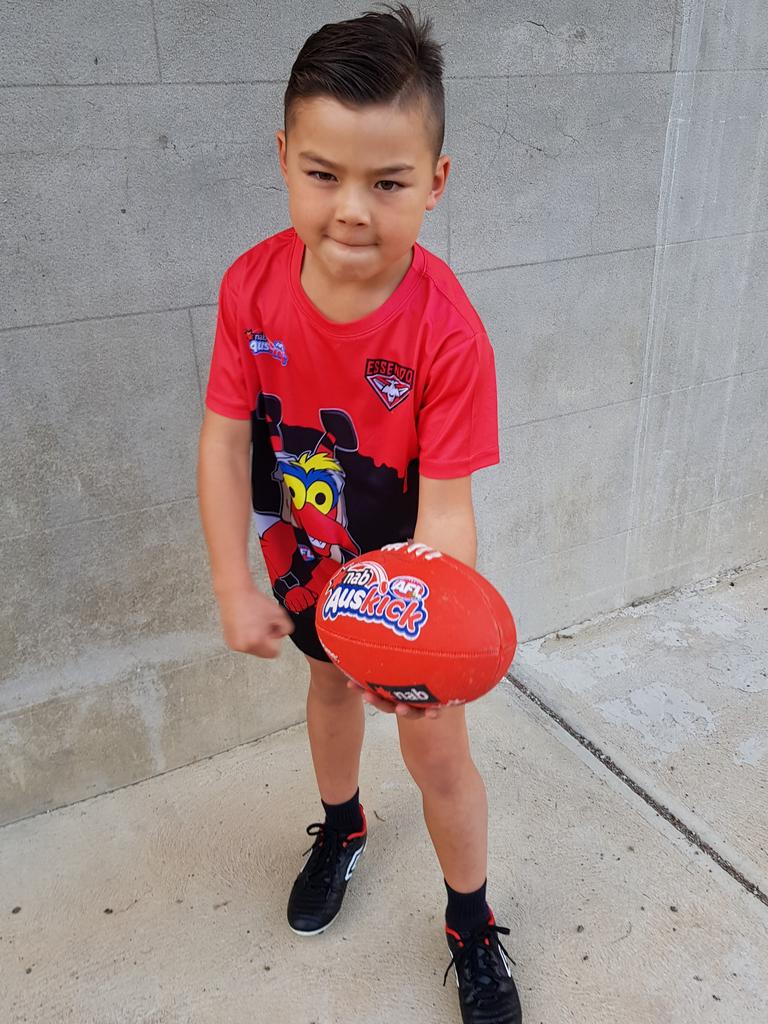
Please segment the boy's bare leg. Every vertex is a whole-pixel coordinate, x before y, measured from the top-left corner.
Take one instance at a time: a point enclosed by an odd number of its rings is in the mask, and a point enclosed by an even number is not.
[[[520,1024],[522,1018],[519,998],[506,952],[498,939],[498,931],[507,934],[508,930],[497,926],[485,898],[487,866],[487,801],[484,783],[471,758],[463,707],[452,707],[441,711],[436,719],[408,717],[397,717],[401,747],[406,765],[422,791],[425,819],[447,884],[446,937],[456,974],[462,1018],[466,1021],[497,1021],[506,1024]]]
[[[350,800],[358,789],[359,765],[365,725],[364,705],[359,692],[347,687],[347,677],[331,663],[323,662],[307,656],[310,669],[310,682],[307,703],[307,723],[313,763],[321,799],[328,804],[340,804]]]
[[[463,705],[444,709],[436,719],[397,718],[401,748],[406,766],[422,792],[425,820],[446,881],[456,892],[473,893],[486,882],[488,817],[485,785],[471,757]]]

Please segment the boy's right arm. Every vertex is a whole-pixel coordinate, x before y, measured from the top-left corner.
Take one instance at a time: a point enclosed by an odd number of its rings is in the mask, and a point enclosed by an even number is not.
[[[251,515],[250,468],[251,420],[238,420],[222,416],[206,408],[199,442],[197,482],[201,520],[209,554],[213,587],[219,606],[224,639],[231,649],[273,659],[279,652],[283,638],[294,630],[290,618],[277,602],[261,593],[254,584],[249,567],[248,543]]]

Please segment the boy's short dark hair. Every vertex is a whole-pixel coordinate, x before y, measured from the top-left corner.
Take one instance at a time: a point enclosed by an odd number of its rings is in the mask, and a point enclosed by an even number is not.
[[[402,108],[423,105],[436,161],[440,154],[444,140],[445,110],[442,76],[443,62],[441,47],[432,37],[432,20],[428,17],[416,19],[407,5],[386,5],[386,12],[369,11],[359,18],[324,25],[306,40],[293,65],[284,100],[285,131],[287,135],[294,107],[300,100],[320,96],[328,96],[350,106],[364,106],[395,101]]]

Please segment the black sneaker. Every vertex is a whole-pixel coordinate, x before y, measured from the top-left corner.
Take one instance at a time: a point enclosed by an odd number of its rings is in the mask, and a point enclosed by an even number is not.
[[[452,967],[455,969],[463,1024],[522,1024],[522,1013],[518,994],[512,977],[510,963],[514,963],[498,938],[498,934],[509,935],[509,929],[497,926],[492,913],[487,923],[469,935],[462,935],[446,927],[446,937],[453,957],[445,973],[444,984]]]
[[[313,823],[307,829],[307,833],[316,837],[313,845],[305,854],[310,853],[309,859],[294,883],[288,902],[287,918],[292,930],[301,935],[314,935],[322,933],[335,919],[340,911],[347,885],[367,843],[367,825],[365,815],[361,805],[362,830],[346,836],[319,823]]]

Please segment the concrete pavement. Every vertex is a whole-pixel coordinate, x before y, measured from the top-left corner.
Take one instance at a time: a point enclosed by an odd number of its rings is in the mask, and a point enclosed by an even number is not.
[[[595,618],[576,627],[523,645],[514,664],[514,676],[611,758],[654,797],[716,848],[728,861],[768,892],[768,560],[710,578],[659,599]]]
[[[492,821],[489,895],[500,923],[507,925],[527,1024],[763,1024],[768,1017],[768,908],[727,870],[731,853],[767,888],[758,840],[749,844],[749,820],[765,822],[765,804],[743,768],[767,733],[761,703],[751,705],[746,726],[729,736],[745,699],[762,700],[761,693],[726,686],[719,704],[701,681],[704,659],[711,673],[744,670],[746,654],[733,640],[750,632],[735,628],[716,645],[717,658],[703,643],[669,646],[659,642],[659,631],[672,638],[699,627],[729,613],[764,641],[763,606],[747,596],[764,593],[765,569],[755,566],[732,579],[681,597],[676,610],[658,601],[565,639],[524,644],[514,668],[540,689],[544,709],[509,682],[470,709],[474,753],[488,784]],[[455,986],[440,984],[449,958],[441,931],[443,900],[441,876],[423,824],[417,792],[400,762],[393,720],[370,714],[361,786],[370,824],[370,841],[339,919],[323,937],[301,940],[285,923],[286,894],[310,841],[302,829],[318,817],[304,726],[296,726],[218,756],[108,794],[0,829],[0,1018],[4,1024],[247,1024],[458,1023]],[[659,711],[657,729],[634,728],[604,708],[643,706],[631,694],[664,684],[669,689],[671,722]],[[590,750],[584,730],[618,756],[629,777],[635,770],[657,798],[673,804],[681,826],[670,823]],[[721,862],[684,836],[688,801],[695,818],[706,823]],[[621,666],[626,676],[643,663],[655,677],[626,679],[622,693],[618,671],[589,684],[602,648],[604,665]],[[559,660],[544,682],[541,660],[567,643],[571,668]],[[720,787],[706,784],[706,753],[719,769]],[[673,787],[662,767],[673,754],[681,771]],[[696,702],[707,705],[717,729],[707,729],[707,714],[684,715]],[[642,657],[642,629],[661,661]],[[555,720],[559,712],[577,722],[570,732]],[[729,745],[749,756],[729,760]]]

